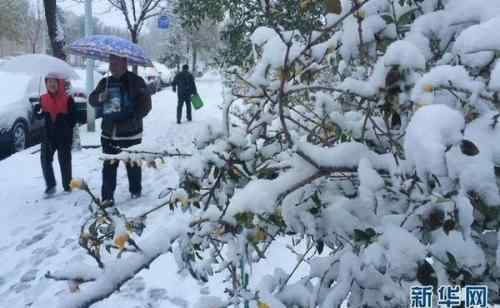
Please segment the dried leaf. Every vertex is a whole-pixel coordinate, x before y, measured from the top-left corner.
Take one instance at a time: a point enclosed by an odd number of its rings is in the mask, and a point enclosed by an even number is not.
[[[336,14],[340,14],[341,12],[341,1],[339,0],[328,0],[327,3],[327,12],[329,13]],[[260,306],[259,308],[261,308]]]
[[[257,303],[257,307],[260,308],[269,308],[271,307],[267,304],[259,301]]]
[[[127,233],[122,233],[115,236],[114,242],[118,249],[123,250],[124,247],[126,242],[129,240],[129,234]]]

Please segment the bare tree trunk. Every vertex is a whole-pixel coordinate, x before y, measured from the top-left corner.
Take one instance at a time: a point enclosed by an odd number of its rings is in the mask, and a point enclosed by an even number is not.
[[[197,49],[196,45],[193,44],[192,49],[192,71],[195,76],[196,76],[197,60]]]
[[[49,37],[52,49],[53,55],[56,57],[66,61],[67,57],[63,49],[64,45],[64,39],[59,40],[58,35],[58,31],[63,29],[58,29],[57,13],[57,9],[56,0],[44,0],[45,13]],[[75,150],[80,150],[81,146],[79,130],[79,126],[80,125],[76,124],[73,130],[73,141],[72,148]]]
[[[129,29],[130,31],[131,39],[133,43],[138,44],[138,34],[137,29]],[[137,65],[133,65],[132,68],[134,73],[137,74],[138,72],[138,67]]]
[[[66,55],[63,49],[64,45],[64,41],[57,41],[57,32],[58,30],[56,10],[57,11],[56,0],[44,0],[45,14],[46,19],[47,23],[48,33],[50,39],[52,50],[54,56],[63,60],[66,60]]]

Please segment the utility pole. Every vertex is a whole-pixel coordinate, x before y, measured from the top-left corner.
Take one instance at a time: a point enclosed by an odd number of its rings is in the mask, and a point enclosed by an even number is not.
[[[95,111],[93,107],[89,103],[89,94],[93,91],[94,83],[94,60],[90,59],[86,59],[86,81],[87,103],[86,113],[87,117],[87,131],[91,132],[95,132]],[[92,22],[92,0],[85,0],[85,36],[91,36],[93,31]]]

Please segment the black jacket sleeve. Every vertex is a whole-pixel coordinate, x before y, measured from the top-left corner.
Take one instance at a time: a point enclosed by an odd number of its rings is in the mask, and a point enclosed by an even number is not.
[[[198,93],[194,77],[191,73],[190,75],[190,81],[191,93],[195,95],[199,94]]]
[[[106,78],[103,78],[98,84],[96,88],[89,96],[89,104],[94,107],[97,107],[101,105],[102,103],[103,102],[99,102],[98,99],[99,94],[103,93],[106,89],[105,90],[106,84]]]
[[[152,107],[151,96],[145,82],[141,77],[137,77],[135,84],[137,88],[137,100],[138,104],[136,106],[136,113],[140,118],[144,118],[150,111]]]
[[[173,80],[172,85],[173,91],[176,92],[178,84],[179,74],[176,74]]]
[[[75,102],[72,96],[69,96],[68,101],[68,111],[69,119],[71,127],[74,127],[78,122],[78,115],[75,106]]]

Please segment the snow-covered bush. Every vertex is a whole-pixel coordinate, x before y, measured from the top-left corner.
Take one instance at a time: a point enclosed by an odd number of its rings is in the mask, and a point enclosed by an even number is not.
[[[216,272],[227,276],[227,298],[206,297],[199,307],[226,307],[240,303],[248,307],[339,307],[345,301],[352,307],[408,307],[411,286],[428,285],[432,286],[481,284],[489,286],[489,302],[499,304],[500,264],[500,197],[494,167],[500,163],[498,104],[500,39],[492,34],[500,17],[500,5],[487,0],[343,0],[341,15],[328,14],[319,19],[317,27],[309,31],[284,28],[273,21],[273,11],[282,1],[260,1],[269,27],[259,27],[250,38],[255,65],[250,70],[234,67],[229,69],[227,75],[233,87],[226,100],[224,128],[211,127],[197,140],[198,152],[181,162],[179,188],[170,191],[173,211],[189,211],[191,219],[168,227],[149,239],[135,238],[141,253],[122,255],[123,272],[109,280],[106,269],[83,286],[94,291],[74,294],[69,297],[82,306],[105,297],[159,255],[172,250],[180,268],[206,284]],[[288,243],[290,250],[280,250],[281,254],[297,254],[297,265],[307,264],[310,271],[305,277],[295,277],[295,270],[272,269],[260,282],[252,280],[252,266],[265,259],[276,240]],[[300,10],[313,9],[315,1],[303,1]],[[295,247],[298,241],[304,251],[299,253]],[[95,284],[112,286],[98,289]]]

